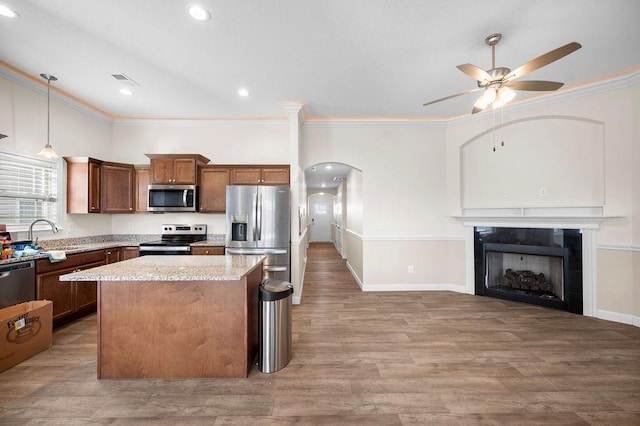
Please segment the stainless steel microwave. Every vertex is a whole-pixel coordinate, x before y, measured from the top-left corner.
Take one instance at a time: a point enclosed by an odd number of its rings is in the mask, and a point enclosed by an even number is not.
[[[194,212],[198,211],[198,187],[195,185],[179,185],[157,184],[152,184],[148,186],[148,210],[154,212]]]

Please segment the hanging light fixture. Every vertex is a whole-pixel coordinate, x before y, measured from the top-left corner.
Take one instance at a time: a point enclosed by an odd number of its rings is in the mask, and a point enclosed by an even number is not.
[[[47,87],[47,142],[45,146],[37,155],[49,159],[59,158],[56,152],[50,144],[50,87],[51,81],[57,81],[56,77],[49,74],[43,74],[45,73],[39,75],[48,81]]]

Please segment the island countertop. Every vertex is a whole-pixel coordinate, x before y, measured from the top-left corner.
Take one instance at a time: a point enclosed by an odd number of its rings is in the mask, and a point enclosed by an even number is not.
[[[152,256],[144,256],[76,272],[60,276],[60,281],[237,281],[261,264],[265,257],[260,255],[234,256],[230,255],[220,256],[200,256],[168,255]]]

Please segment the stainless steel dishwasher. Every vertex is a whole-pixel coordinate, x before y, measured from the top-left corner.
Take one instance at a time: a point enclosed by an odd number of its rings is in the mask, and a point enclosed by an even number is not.
[[[0,308],[2,308],[24,302],[35,300],[36,296],[35,265],[35,261],[20,262],[0,265]]]

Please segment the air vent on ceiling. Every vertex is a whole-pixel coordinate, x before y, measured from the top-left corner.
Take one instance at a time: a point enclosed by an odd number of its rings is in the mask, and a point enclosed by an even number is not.
[[[123,73],[119,73],[121,74],[112,74],[113,77],[120,82],[122,82],[135,86],[140,87],[140,85],[130,77]]]
[[[337,182],[341,182],[344,181],[345,176],[335,176],[333,179],[333,181]]]

